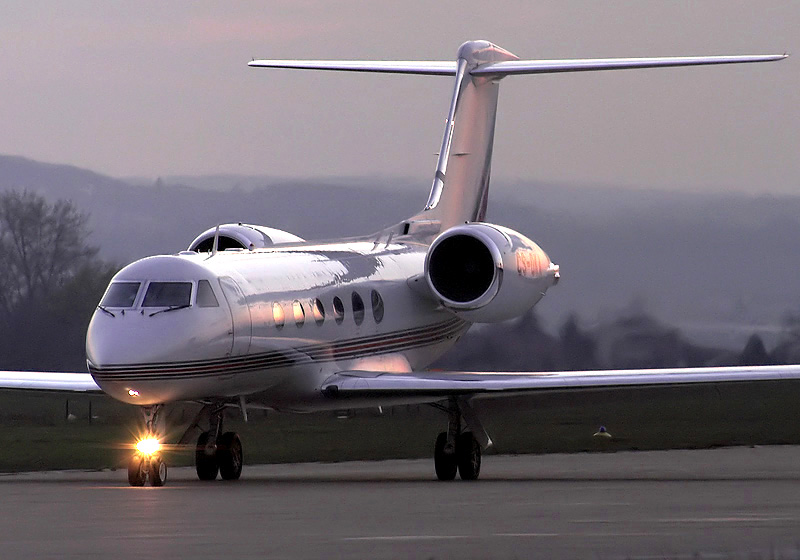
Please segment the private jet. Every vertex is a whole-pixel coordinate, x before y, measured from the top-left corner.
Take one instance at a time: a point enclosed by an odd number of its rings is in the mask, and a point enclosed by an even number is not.
[[[301,412],[428,404],[442,411],[442,430],[433,444],[435,475],[440,480],[479,478],[482,451],[493,444],[474,405],[478,400],[552,391],[566,392],[619,387],[800,381],[800,366],[788,366],[561,372],[501,372],[426,371],[426,367],[450,349],[472,324],[505,321],[525,314],[560,280],[559,266],[531,239],[506,227],[485,222],[499,83],[513,75],[673,67],[779,61],[787,55],[548,60],[524,60],[487,41],[469,41],[460,46],[455,61],[252,60],[249,67],[450,76],[455,80],[429,198],[420,212],[392,226],[363,237],[317,242],[269,227],[239,223],[220,225],[201,233],[182,253],[144,258],[125,267],[114,276],[92,318],[86,337],[87,373],[2,372],[0,388],[51,391],[100,392],[141,408],[146,429],[128,465],[128,482],[134,486],[162,486],[168,477],[161,447],[166,446],[165,406],[181,401],[203,404],[177,445],[194,446],[197,477],[203,481],[240,479],[244,452],[238,434],[224,429],[224,410],[235,406],[246,419],[249,408]]]

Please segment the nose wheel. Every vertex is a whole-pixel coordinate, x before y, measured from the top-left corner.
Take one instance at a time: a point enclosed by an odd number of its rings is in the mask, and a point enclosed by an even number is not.
[[[159,487],[164,485],[167,479],[167,466],[161,455],[161,439],[157,434],[164,433],[163,425],[159,427],[160,413],[164,405],[156,405],[142,408],[145,422],[145,436],[136,443],[136,450],[128,464],[128,481],[131,486],[142,487],[149,481],[153,487]]]
[[[131,458],[128,465],[128,481],[131,486],[138,487],[145,486],[148,480],[153,487],[161,487],[166,483],[167,477],[167,466],[162,457],[158,454],[148,455],[137,452]]]

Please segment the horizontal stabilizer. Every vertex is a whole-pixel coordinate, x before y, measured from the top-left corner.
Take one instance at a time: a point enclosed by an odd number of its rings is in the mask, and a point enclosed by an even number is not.
[[[503,76],[517,74],[528,74],[551,73],[644,68],[690,66],[701,65],[728,64],[777,61],[786,58],[787,54],[776,55],[705,56],[687,57],[628,58],[555,60],[519,60],[495,62],[479,66],[471,71],[471,75]]]
[[[496,62],[480,65],[468,71],[472,76],[492,76],[501,77],[517,74],[534,74],[667,67],[764,62],[782,60],[789,55],[752,55],[638,58],[578,59],[550,60],[513,60]],[[457,69],[457,61],[372,61],[318,60],[252,60],[248,66],[255,67],[341,71],[455,76]]]
[[[456,61],[345,61],[323,60],[253,60],[248,65],[252,67],[260,67],[294,69],[306,69],[339,71],[389,73],[434,75],[451,76],[455,75],[457,65]]]

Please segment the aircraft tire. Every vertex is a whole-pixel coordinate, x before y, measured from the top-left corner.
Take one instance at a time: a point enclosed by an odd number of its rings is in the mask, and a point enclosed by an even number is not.
[[[479,477],[481,465],[481,449],[479,444],[471,432],[464,432],[457,437],[456,444],[456,454],[459,474],[462,480],[475,480]]]
[[[243,450],[240,438],[235,432],[226,432],[220,438],[218,442],[216,456],[220,474],[223,480],[238,480],[241,475],[243,464]]]
[[[150,458],[149,472],[150,482],[153,487],[161,487],[166,483],[167,477],[167,465],[160,456],[156,455]]]
[[[145,485],[147,478],[147,472],[145,467],[143,458],[137,453],[132,456],[128,464],[128,481],[130,486],[141,487]]]
[[[447,442],[447,432],[441,432],[436,439],[434,458],[436,475],[439,480],[448,481],[453,480],[456,475],[458,466],[455,452],[451,454],[444,453],[444,448]]]
[[[217,454],[210,455],[206,454],[206,446],[210,437],[209,432],[203,432],[198,438],[195,455],[196,471],[199,479],[205,481],[212,481],[216,479],[219,468],[217,458]]]

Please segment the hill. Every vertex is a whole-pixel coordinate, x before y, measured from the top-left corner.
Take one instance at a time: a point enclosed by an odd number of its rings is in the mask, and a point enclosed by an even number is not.
[[[800,196],[758,197],[739,194],[706,194],[521,183],[493,183],[488,220],[510,226],[537,241],[562,268],[562,281],[536,309],[545,323],[555,327],[574,311],[592,325],[601,324],[622,309],[647,311],[707,341],[738,346],[754,331],[773,341],[782,329],[782,318],[800,309],[800,252],[795,248],[800,235]],[[150,185],[112,178],[71,166],[47,164],[12,156],[0,156],[0,190],[28,188],[51,199],[68,198],[91,215],[92,240],[104,257],[121,265],[146,255],[182,251],[198,233],[218,223],[244,221],[284,229],[311,240],[368,233],[398,221],[419,210],[427,196],[428,185],[401,179],[338,178],[327,182],[289,181],[264,177],[221,176],[159,180]]]

